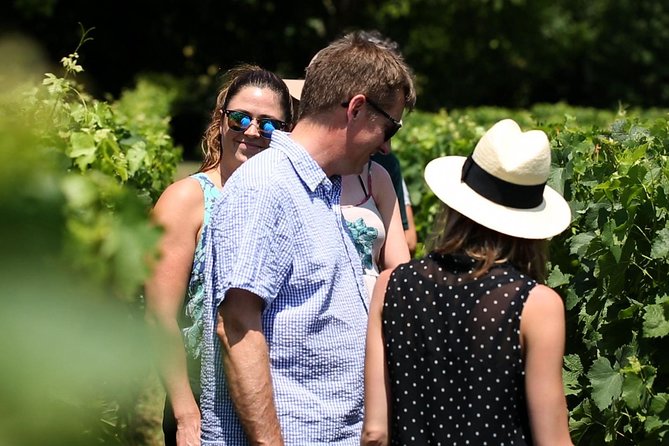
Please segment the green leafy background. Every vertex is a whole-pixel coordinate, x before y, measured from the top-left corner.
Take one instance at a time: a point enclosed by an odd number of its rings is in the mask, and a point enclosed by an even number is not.
[[[393,141],[393,147],[401,160],[414,204],[419,240],[426,241],[441,204],[423,183],[422,170],[427,161],[437,156],[469,154],[486,128],[501,118],[513,117],[525,128],[542,128],[551,140],[554,167],[548,184],[564,194],[572,209],[573,220],[570,229],[550,240],[551,265],[548,283],[564,297],[567,311],[568,335],[564,371],[565,392],[568,396],[572,437],[576,444],[656,445],[669,443],[669,409],[666,405],[669,386],[669,365],[666,353],[669,348],[669,299],[667,292],[667,275],[669,271],[669,167],[667,154],[669,126],[667,112],[660,110],[621,110],[611,111],[574,108],[564,104],[538,105],[525,110],[482,108],[430,114],[417,112],[406,118],[406,127]],[[419,245],[418,255],[425,249]]]
[[[149,271],[149,260],[155,257],[160,229],[150,224],[148,216],[153,201],[172,180],[181,152],[169,135],[170,104],[176,96],[174,88],[156,81],[139,81],[135,89],[125,91],[118,100],[97,100],[88,95],[74,76],[83,71],[76,52],[62,59],[64,76],[47,73],[41,80],[36,73],[0,67],[0,211],[0,244],[2,251],[0,274],[0,350],[3,364],[0,373],[0,445],[34,445],[144,444],[137,435],[138,398],[153,367],[143,320],[141,285]],[[35,58],[35,47],[17,45],[11,54],[0,53],[3,61]]]
[[[151,370],[142,314],[141,285],[161,231],[149,223],[148,214],[153,202],[173,179],[182,151],[169,136],[171,107],[185,93],[179,83],[165,77],[145,77],[115,99],[96,100],[76,80],[83,70],[76,51],[62,60],[64,75],[0,71],[4,88],[0,93],[0,208],[2,212],[2,299],[0,348],[4,365],[0,375],[0,444],[147,444],[134,436],[141,379]],[[540,104],[521,110],[489,107],[411,113],[393,142],[410,190],[422,254],[441,204],[422,182],[424,164],[435,157],[452,154],[467,155],[487,128],[501,118],[512,117],[524,128],[542,128],[552,143],[554,170],[549,183],[565,195],[573,211],[572,227],[552,240],[549,282],[565,299],[568,325],[564,375],[573,441],[577,444],[656,445],[669,444],[669,355],[669,294],[666,287],[669,270],[669,190],[667,152],[669,128],[666,110],[598,110],[559,104]],[[32,49],[28,46],[10,57],[28,57]]]

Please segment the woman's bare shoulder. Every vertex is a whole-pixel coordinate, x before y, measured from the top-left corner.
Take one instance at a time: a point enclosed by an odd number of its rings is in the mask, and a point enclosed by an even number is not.
[[[386,178],[390,181],[390,175],[386,169],[380,164],[374,161],[371,161],[370,169],[372,177],[373,178]]]
[[[170,184],[160,196],[152,212],[154,217],[159,223],[163,223],[165,219],[169,220],[180,215],[183,217],[192,213],[203,213],[204,199],[204,194],[200,185],[195,178],[187,177]],[[201,220],[202,215],[198,216]]]
[[[523,310],[523,318],[532,317],[543,318],[558,315],[562,315],[564,312],[564,303],[560,295],[555,290],[545,285],[537,284],[530,292]]]
[[[394,187],[390,176],[386,169],[381,165],[373,161],[371,163],[370,169],[373,187],[373,190],[375,197],[380,197],[388,195],[392,197],[395,197]],[[393,194],[390,194],[391,190]]]

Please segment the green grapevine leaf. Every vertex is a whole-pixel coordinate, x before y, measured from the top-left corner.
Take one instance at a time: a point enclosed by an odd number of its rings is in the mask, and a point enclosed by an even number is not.
[[[650,406],[649,406],[651,413],[655,414],[659,414],[663,412],[668,407],[669,398],[669,394],[665,393],[659,393],[654,396],[651,400]]]
[[[669,255],[669,228],[666,227],[658,231],[653,241],[650,254],[653,259],[666,259]]]
[[[581,233],[577,234],[571,238],[570,249],[570,253],[573,254],[582,255],[584,251],[588,248],[588,246],[593,239],[595,239],[595,234],[591,232]]]
[[[69,175],[62,180],[61,188],[65,196],[70,207],[79,209],[92,206],[97,198],[97,193],[92,183],[82,176],[78,175]]]
[[[630,306],[619,311],[618,315],[618,319],[622,320],[631,318],[635,316],[643,307],[641,303],[634,301]]]
[[[597,407],[601,410],[603,410],[610,406],[613,400],[619,398],[621,393],[622,387],[623,377],[618,371],[613,369],[608,359],[604,357],[599,357],[594,362],[587,375],[590,380],[590,383],[593,390],[592,397]]]
[[[89,134],[80,132],[75,132],[70,135],[70,147],[68,148],[67,155],[73,158],[76,165],[83,171],[96,160],[96,152],[97,150],[93,136]]]
[[[570,434],[576,445],[587,444],[586,436],[594,423],[593,416],[594,418],[591,400],[587,399],[584,399],[570,412]]]
[[[548,183],[555,190],[562,195],[564,195],[565,173],[565,169],[560,167],[554,167],[551,171]]]
[[[568,274],[565,274],[561,272],[559,267],[555,266],[551,271],[547,279],[547,285],[552,288],[556,288],[570,283],[572,275]]]
[[[660,417],[654,416],[648,416],[644,422],[644,429],[646,433],[651,433],[657,430],[663,426],[669,425],[666,420],[662,420]]]
[[[645,306],[645,311],[643,319],[643,336],[648,338],[661,337],[667,336],[669,333],[669,322],[665,316],[665,305],[659,304]]]
[[[128,150],[127,155],[129,175],[132,176],[142,167],[147,156],[147,151],[143,142],[136,143]]]
[[[564,356],[563,380],[563,384],[566,395],[578,395],[581,391],[582,386],[579,382],[579,378],[583,375],[584,370],[579,356],[574,354]]]
[[[566,292],[565,303],[566,310],[569,311],[575,307],[581,301],[582,297],[578,294],[576,292],[573,288],[568,288]]]
[[[132,291],[136,289],[148,274],[145,253],[150,252],[152,247],[158,242],[159,231],[141,222],[136,223],[117,221],[109,235],[105,240],[102,249],[112,258],[115,269],[115,278],[118,287],[122,290],[124,295],[132,295]]]
[[[645,392],[645,384],[642,378],[638,375],[629,375],[624,378],[622,386],[622,398],[630,409],[638,409],[641,403],[641,399]]]

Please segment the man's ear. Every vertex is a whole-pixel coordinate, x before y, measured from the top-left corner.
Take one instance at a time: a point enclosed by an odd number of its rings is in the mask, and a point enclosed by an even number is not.
[[[348,114],[351,119],[355,119],[366,102],[366,98],[363,94],[359,94],[352,97],[349,101],[348,110]]]

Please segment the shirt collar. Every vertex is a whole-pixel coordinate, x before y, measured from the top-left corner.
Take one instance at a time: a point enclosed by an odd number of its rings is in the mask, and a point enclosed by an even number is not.
[[[311,192],[315,192],[320,184],[328,194],[334,189],[338,189],[342,179],[338,176],[328,178],[323,170],[311,157],[303,146],[291,139],[288,133],[277,131],[272,132],[272,139],[270,143],[270,148],[275,148],[283,152],[290,161],[301,180],[307,185]]]

